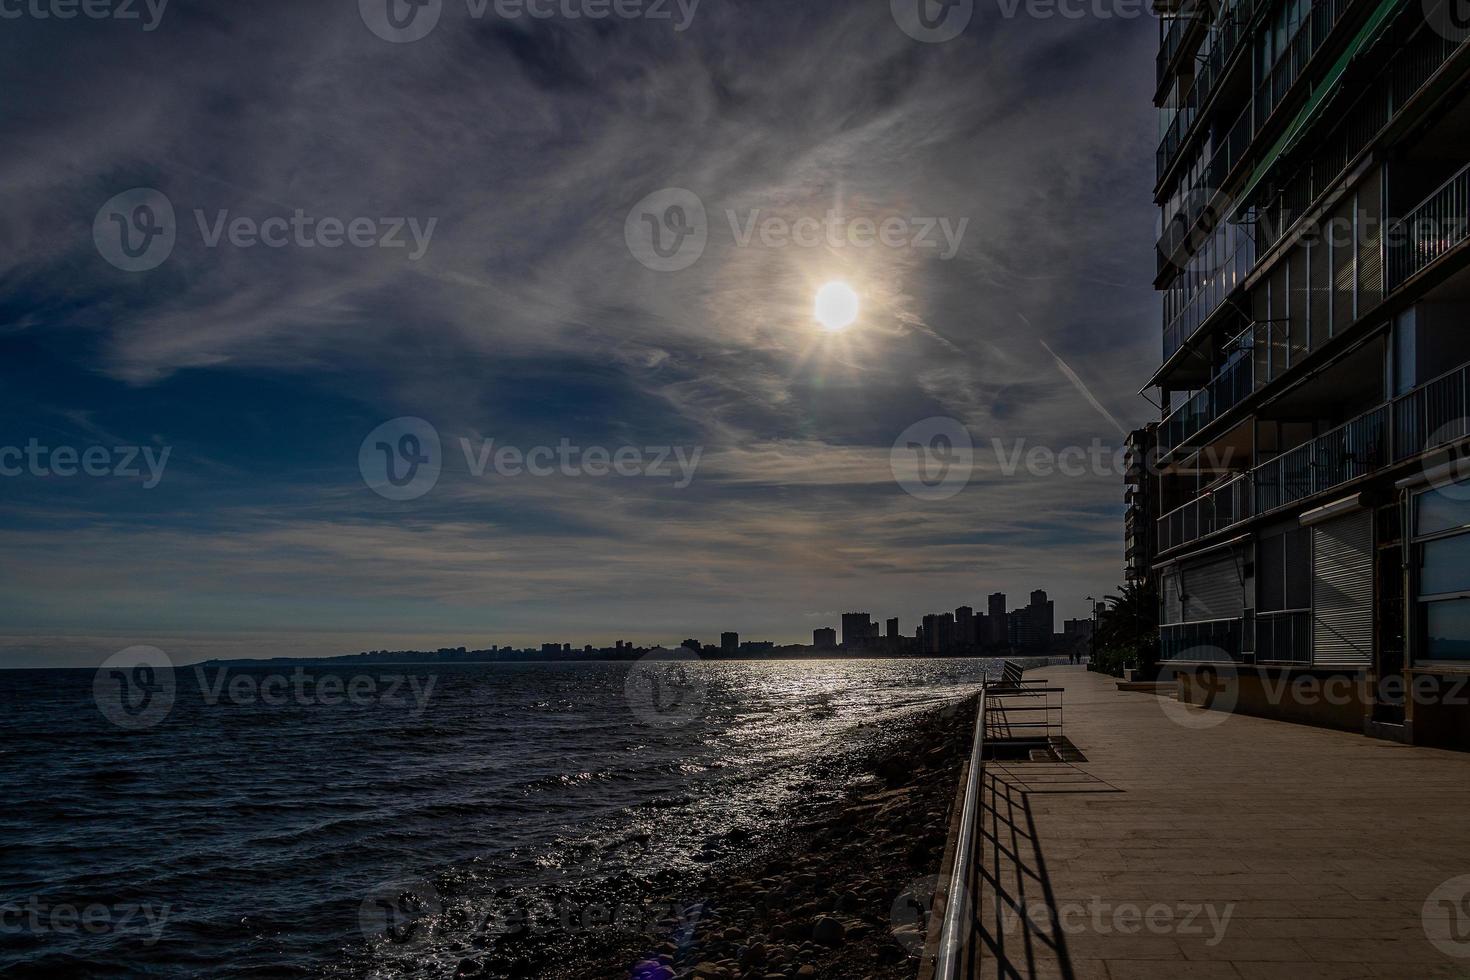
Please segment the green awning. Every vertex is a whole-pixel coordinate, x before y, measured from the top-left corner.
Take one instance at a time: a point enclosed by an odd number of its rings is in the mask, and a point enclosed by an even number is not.
[[[1282,156],[1294,149],[1330,103],[1340,94],[1342,76],[1353,61],[1368,52],[1384,34],[1394,14],[1409,5],[1402,0],[1383,0],[1312,92],[1311,96],[1301,110],[1257,166],[1243,191],[1236,199],[1236,213],[1243,209],[1263,180],[1268,176]]]

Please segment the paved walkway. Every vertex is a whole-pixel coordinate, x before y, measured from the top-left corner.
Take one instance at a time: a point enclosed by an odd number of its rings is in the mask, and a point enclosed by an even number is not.
[[[1112,680],[1075,667],[1053,666],[1032,672],[1065,689],[1065,734],[1087,759],[1073,764],[993,761],[987,765],[988,833],[984,859],[992,893],[983,895],[982,915],[987,921],[982,975],[1033,978],[1286,978],[1293,979],[1470,977],[1470,877],[1439,892],[1426,932],[1425,903],[1447,880],[1470,873],[1470,755],[1399,745],[1354,735],[1243,716],[1211,714],[1151,694],[1118,692]]]

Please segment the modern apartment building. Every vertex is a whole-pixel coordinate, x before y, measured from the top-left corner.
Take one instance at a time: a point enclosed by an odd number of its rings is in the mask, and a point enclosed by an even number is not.
[[[1470,25],[1455,4],[1401,0],[1156,0],[1161,26],[1156,103],[1163,112],[1155,197],[1161,212],[1156,285],[1163,293],[1162,359],[1146,387],[1157,390],[1165,410],[1156,430],[1158,468],[1144,479],[1158,511],[1151,563],[1161,592],[1161,655],[1180,675],[1182,693],[1198,700],[1228,672],[1236,709],[1424,743],[1470,742],[1470,709],[1438,695],[1414,696],[1470,673],[1470,403],[1470,228]],[[1311,689],[1352,692],[1348,697],[1300,696]]]

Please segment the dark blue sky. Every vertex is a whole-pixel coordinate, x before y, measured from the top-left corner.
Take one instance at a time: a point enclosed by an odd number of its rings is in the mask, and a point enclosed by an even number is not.
[[[889,0],[706,0],[674,19],[473,16],[463,0],[442,0],[427,36],[400,44],[370,29],[384,1],[244,4],[170,0],[156,20],[0,20],[0,472],[0,665],[90,664],[127,645],[154,644],[180,659],[489,643],[713,640],[719,630],[796,641],[850,608],[900,616],[908,633],[919,614],[1045,586],[1068,617],[1121,578],[1121,482],[1111,463],[1072,476],[1033,466],[1009,473],[1000,454],[1118,444],[1150,410],[1134,393],[1158,357],[1159,325],[1151,288],[1154,20],[1009,16],[982,1],[958,38],[926,44],[900,30]],[[957,419],[976,441],[969,483],[947,499],[905,492],[890,456],[900,432],[933,417]],[[359,456],[369,432],[401,416],[426,420],[440,439],[438,482],[410,500],[373,492]],[[475,454],[489,441],[524,452],[560,444],[637,452],[637,471],[475,472]],[[666,270],[634,238],[643,212],[665,220],[671,187],[692,194],[706,212],[697,261]],[[812,315],[818,286],[847,281],[863,303],[852,327],[828,334]],[[811,241],[781,233],[805,219],[827,222]],[[96,446],[91,476],[66,460]],[[121,246],[146,245],[139,270]]]

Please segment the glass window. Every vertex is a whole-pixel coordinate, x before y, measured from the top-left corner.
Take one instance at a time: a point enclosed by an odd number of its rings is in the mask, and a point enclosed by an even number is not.
[[[1426,640],[1424,659],[1447,660],[1470,660],[1470,598],[1425,603]]]
[[[1470,480],[1426,491],[1416,498],[1416,534],[1422,536],[1470,526]]]
[[[1457,592],[1470,592],[1470,535],[1460,535],[1428,542],[1422,545],[1423,555],[1421,574],[1420,596],[1429,596]]]

